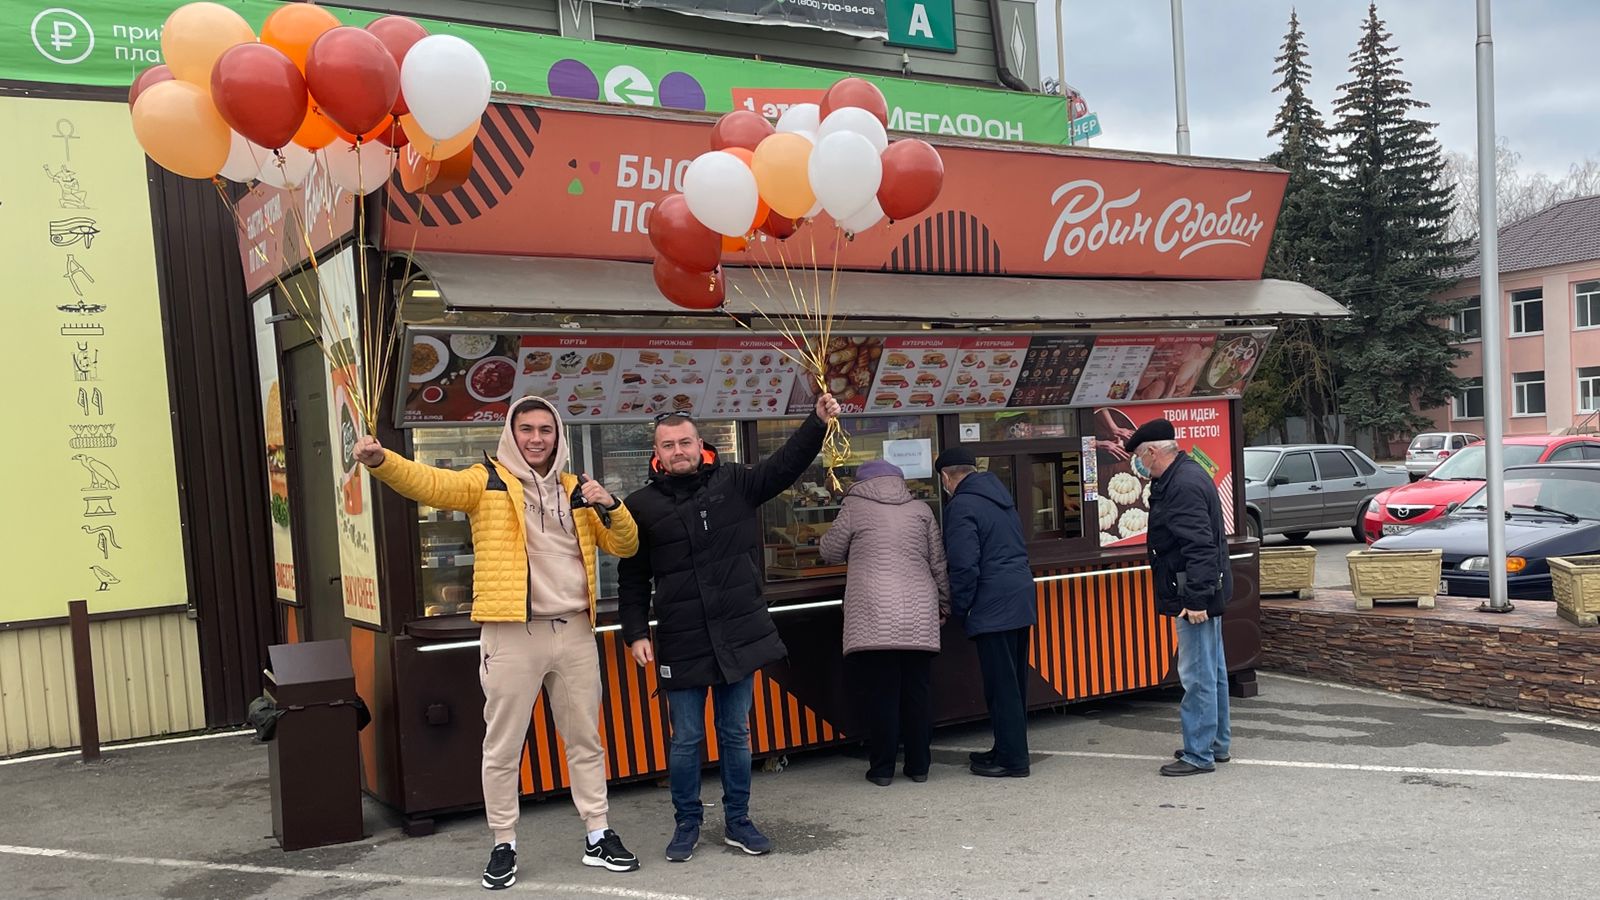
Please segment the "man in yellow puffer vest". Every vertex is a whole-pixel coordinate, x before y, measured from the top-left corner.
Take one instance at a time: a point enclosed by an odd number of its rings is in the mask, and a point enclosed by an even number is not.
[[[566,748],[574,802],[588,832],[583,864],[618,871],[636,870],[640,863],[609,827],[604,755],[597,728],[602,688],[594,629],[597,547],[623,559],[638,552],[638,532],[629,510],[596,481],[563,472],[568,454],[560,413],[541,397],[527,397],[513,403],[494,459],[458,472],[422,465],[381,447],[373,436],[357,442],[354,455],[379,479],[404,496],[438,508],[465,511],[469,516],[475,555],[472,620],[481,623],[481,682],[486,698],[482,777],[486,814],[494,843],[481,885],[500,890],[516,883],[516,828],[519,812],[519,764],[535,701],[542,686]],[[573,509],[569,499],[575,487],[590,506]]]

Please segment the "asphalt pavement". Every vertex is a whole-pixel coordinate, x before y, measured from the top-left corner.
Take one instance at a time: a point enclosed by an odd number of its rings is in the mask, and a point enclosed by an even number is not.
[[[1290,541],[1282,535],[1268,535],[1263,540],[1263,547],[1286,546],[1314,546],[1318,553],[1316,568],[1315,587],[1323,588],[1348,589],[1351,583],[1345,558],[1350,551],[1366,547],[1365,543],[1353,540],[1350,530],[1346,528],[1324,530],[1311,532],[1306,539],[1299,541]]]
[[[879,788],[864,782],[865,764],[856,750],[797,754],[783,771],[755,775],[753,817],[777,842],[773,854],[756,859],[721,844],[720,808],[708,808],[702,844],[690,863],[668,864],[661,855],[673,823],[667,790],[653,783],[618,786],[611,795],[612,823],[645,862],[638,873],[614,874],[581,866],[581,826],[566,798],[522,805],[519,883],[503,897],[693,900],[704,898],[1240,897],[1247,898],[1503,896],[1593,897],[1594,836],[1600,829],[1600,729],[1310,682],[1263,673],[1260,697],[1235,701],[1233,760],[1211,774],[1173,779],[1156,775],[1178,742],[1176,692],[1145,694],[1036,715],[1031,722],[1032,778],[988,780],[965,771],[966,752],[988,744],[982,725],[939,730],[930,781]],[[490,841],[478,814],[445,818],[433,837],[405,838],[387,810],[368,802],[366,840],[295,854],[279,851],[271,837],[267,751],[245,736],[110,751],[104,762],[86,767],[69,758],[0,762],[0,892],[8,897],[253,898],[374,898],[476,896]],[[718,799],[715,773],[707,773],[706,799]]]

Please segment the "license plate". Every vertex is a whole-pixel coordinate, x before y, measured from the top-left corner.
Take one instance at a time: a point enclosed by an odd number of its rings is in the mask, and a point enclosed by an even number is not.
[[[1394,523],[1386,523],[1382,525],[1381,534],[1386,535],[1400,533],[1410,528],[1412,526]]]

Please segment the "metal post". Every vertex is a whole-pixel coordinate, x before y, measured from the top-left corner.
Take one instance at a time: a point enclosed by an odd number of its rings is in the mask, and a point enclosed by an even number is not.
[[[1175,87],[1177,154],[1182,155],[1191,155],[1187,108],[1186,85],[1186,71],[1182,17],[1182,0],[1170,0],[1173,41],[1174,89]]]
[[[100,758],[100,750],[87,603],[83,600],[70,600],[69,605],[69,630],[72,649],[80,738],[80,754],[83,762],[94,762]]]
[[[1488,557],[1490,600],[1478,608],[1485,612],[1510,612],[1513,607],[1507,596],[1503,443],[1504,424],[1502,323],[1498,266],[1496,143],[1494,108],[1493,49],[1489,0],[1477,0],[1476,72],[1480,227],[1480,294],[1483,364],[1485,435],[1485,489],[1488,519]]]
[[[1064,58],[1065,54],[1063,17],[1065,0],[1056,0],[1056,10],[1055,23],[1058,64],[1058,86],[1065,102],[1065,116],[1068,127],[1067,145],[1075,144],[1073,124],[1074,120],[1072,99],[1065,80],[1065,71]]]

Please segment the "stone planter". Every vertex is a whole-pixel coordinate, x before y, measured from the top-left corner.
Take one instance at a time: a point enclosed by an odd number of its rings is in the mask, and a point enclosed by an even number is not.
[[[1441,580],[1442,550],[1435,549],[1390,551],[1370,550],[1354,550],[1346,556],[1357,609],[1372,609],[1375,600],[1396,600],[1415,601],[1419,608],[1434,608],[1436,595]]]
[[[1600,556],[1553,557],[1548,560],[1558,615],[1582,627],[1595,627],[1600,624]]]
[[[1301,599],[1311,599],[1313,595],[1317,551],[1313,547],[1292,546],[1284,547],[1262,548],[1259,557],[1260,585],[1259,592],[1262,596],[1278,594],[1292,594]]]

